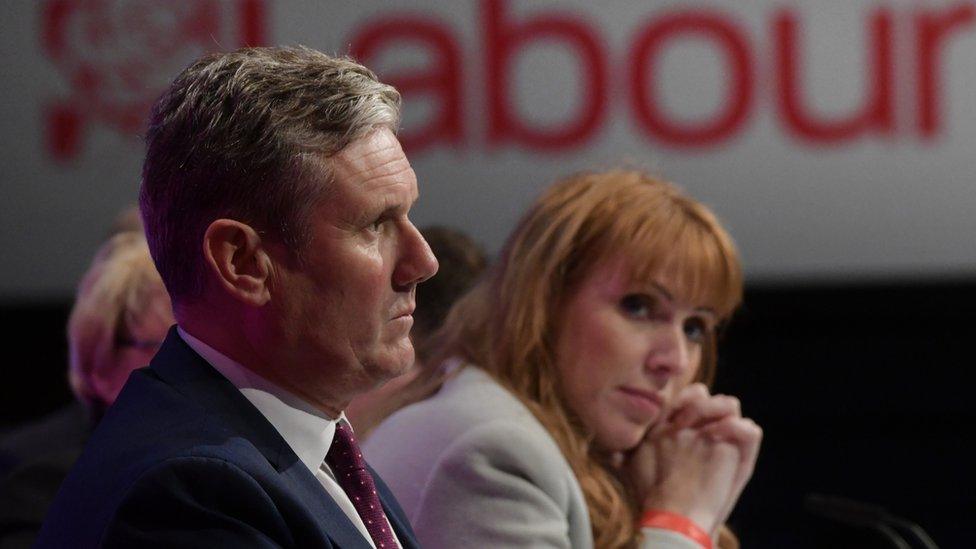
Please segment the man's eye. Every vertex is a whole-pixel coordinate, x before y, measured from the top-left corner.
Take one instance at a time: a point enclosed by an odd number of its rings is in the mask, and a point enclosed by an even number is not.
[[[694,317],[686,320],[683,327],[684,332],[689,341],[700,343],[704,342],[708,332],[709,328],[708,324],[701,318]]]
[[[646,319],[650,318],[653,312],[654,305],[654,301],[652,297],[644,294],[629,294],[622,297],[620,301],[620,309],[629,317],[639,319]]]

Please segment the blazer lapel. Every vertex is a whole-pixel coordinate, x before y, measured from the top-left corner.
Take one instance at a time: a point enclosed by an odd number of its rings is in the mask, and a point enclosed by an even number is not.
[[[187,345],[179,335],[174,325],[168,334],[160,350],[150,363],[150,368],[159,377],[202,409],[201,413],[235,434],[241,435],[254,445],[279,472],[291,461],[298,461],[297,457],[277,431],[237,388]]]
[[[328,494],[322,485],[302,462],[296,459],[293,464],[281,473],[284,480],[302,499],[308,503],[309,509],[316,517],[325,535],[334,541],[338,547],[348,548],[371,549],[371,546],[334,500]]]
[[[279,473],[280,477],[296,496],[309,506],[324,537],[331,538],[339,547],[354,549],[370,549],[370,545],[272,425],[241,393],[237,388],[187,345],[173,326],[168,334],[160,350],[151,362],[150,367],[163,380],[204,409],[203,413],[214,418],[235,434],[249,440]]]

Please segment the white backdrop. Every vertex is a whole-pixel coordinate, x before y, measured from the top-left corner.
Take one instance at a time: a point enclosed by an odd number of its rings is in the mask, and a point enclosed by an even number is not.
[[[422,2],[223,0],[168,2],[149,0],[16,0],[0,5],[3,74],[0,227],[0,297],[67,296],[118,209],[135,200],[142,152],[140,136],[145,107],[180,68],[205,50],[231,49],[243,43],[304,44],[333,53],[353,52],[405,92],[403,137],[422,186],[414,217],[417,224],[441,223],[461,227],[494,251],[531,198],[556,177],[580,169],[623,164],[647,168],[677,182],[714,208],[740,244],[750,281],[779,281],[969,275],[976,273],[976,187],[976,1],[773,0],[616,2],[499,0]]]

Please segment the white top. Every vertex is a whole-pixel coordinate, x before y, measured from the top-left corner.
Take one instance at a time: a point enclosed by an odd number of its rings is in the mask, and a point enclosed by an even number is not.
[[[351,426],[342,413],[338,419],[331,419],[321,411],[294,395],[249,370],[190,334],[178,326],[178,332],[182,339],[198,354],[234,385],[242,394],[272,425],[361,533],[371,547],[375,546],[363,521],[349,498],[336,480],[325,459],[334,437],[337,422],[342,421],[352,431]],[[392,526],[387,524],[397,543],[401,547]]]

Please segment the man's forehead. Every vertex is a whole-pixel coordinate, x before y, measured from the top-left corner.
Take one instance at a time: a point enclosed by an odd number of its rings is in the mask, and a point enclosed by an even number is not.
[[[357,176],[362,180],[393,175],[412,170],[398,140],[390,130],[384,128],[375,131],[351,143],[339,153],[333,157],[333,165],[335,170],[347,176]]]
[[[389,129],[380,129],[356,140],[330,159],[334,184],[330,192],[335,199],[326,202],[328,208],[337,210],[342,217],[354,217],[357,223],[361,221],[360,217],[372,217],[380,210],[392,208],[409,209],[418,197],[419,192],[415,175],[394,134]]]

